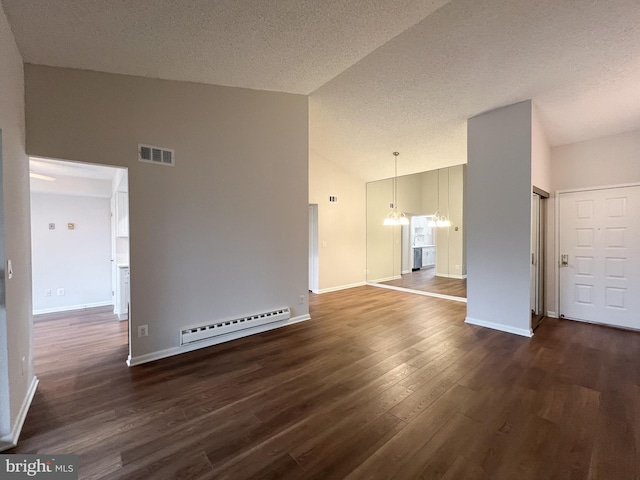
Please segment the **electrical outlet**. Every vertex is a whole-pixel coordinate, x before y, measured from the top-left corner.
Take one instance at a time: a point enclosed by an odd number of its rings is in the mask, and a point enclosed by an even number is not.
[[[299,304],[303,304],[305,299],[305,296],[304,295],[300,295],[299,298]]]
[[[57,295],[60,296],[64,296],[65,294],[65,289],[63,288],[58,288],[57,291]]]
[[[46,297],[50,297],[52,294],[52,290],[50,289],[46,289],[44,293],[44,294]]]
[[[144,337],[148,336],[148,325],[140,325],[142,326],[138,326],[138,337]]]

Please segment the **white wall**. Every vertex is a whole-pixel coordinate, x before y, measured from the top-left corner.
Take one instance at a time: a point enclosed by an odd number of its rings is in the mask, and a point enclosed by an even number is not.
[[[468,120],[468,140],[467,189],[465,193],[465,214],[467,233],[467,299],[467,322],[524,335],[530,335],[530,223],[531,189],[531,101],[526,101],[477,116]]]
[[[366,184],[366,259],[367,281],[372,282],[386,281],[398,277],[401,273],[401,230],[399,226],[393,226],[383,225],[383,221],[390,210],[390,205],[393,201],[393,179],[387,179]]]
[[[309,203],[318,204],[319,276],[319,292],[324,292],[364,284],[366,263],[365,182],[311,150],[309,158]],[[338,203],[329,203],[329,195],[338,197]]]
[[[532,106],[531,152],[531,167],[532,185],[537,187],[549,193],[551,192],[551,150],[543,127],[535,105]]]
[[[179,332],[182,328],[289,306],[295,319],[308,319],[308,98],[304,96],[48,67],[25,65],[25,75],[28,152],[33,155],[128,167],[129,189],[131,289],[130,326],[135,333],[140,325],[149,325],[149,337],[131,336],[132,363],[186,351],[179,344]],[[175,149],[176,167],[165,167],[137,162],[138,143]]]
[[[532,143],[531,148],[532,186],[542,189],[551,195],[548,199],[543,200],[543,205],[546,211],[543,245],[545,262],[544,269],[544,294],[545,310],[550,298],[554,298],[555,295],[552,290],[555,284],[552,262],[554,257],[554,246],[553,237],[548,234],[549,231],[553,232],[553,214],[548,212],[553,209],[555,199],[552,191],[551,156],[551,149],[549,144],[536,107],[532,103]]]
[[[31,190],[43,193],[76,195],[81,196],[94,196],[108,197],[111,193],[111,182],[107,180],[90,178],[85,178],[56,175],[56,181],[47,181],[35,178],[30,178]]]
[[[554,197],[557,191],[640,182],[640,130],[624,133],[551,148],[551,165],[552,193]],[[546,279],[547,287],[545,294],[546,311],[554,315],[558,312],[557,288],[556,281],[557,264],[555,224],[555,197],[548,204],[548,232],[547,241],[548,251],[546,267],[548,275]]]
[[[17,440],[31,397],[37,384],[32,368],[31,329],[31,270],[28,161],[25,152],[24,99],[24,79],[22,61],[6,18],[0,4],[0,129],[2,133],[2,177],[3,194],[0,204],[4,218],[4,230],[0,234],[4,239],[4,253],[0,259],[4,271],[5,258],[12,260],[14,270],[13,279],[6,279],[6,310],[0,306],[0,449],[6,448]]]
[[[603,137],[591,140],[552,148],[552,187],[553,191],[608,185],[614,185],[640,181],[640,130],[615,135]]]
[[[110,198],[52,194],[33,192],[31,198],[32,266],[33,275],[33,313],[43,313],[112,304],[111,287],[111,239]],[[64,288],[65,292],[64,296],[57,296],[58,288]],[[72,231],[66,227],[69,222],[74,223],[75,227]],[[50,222],[55,224],[55,230],[48,229]],[[45,290],[51,290],[51,296],[45,296]]]

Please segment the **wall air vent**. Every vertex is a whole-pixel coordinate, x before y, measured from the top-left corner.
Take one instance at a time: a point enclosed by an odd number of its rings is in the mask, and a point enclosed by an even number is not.
[[[290,308],[284,308],[276,310],[258,314],[222,321],[218,321],[213,323],[185,329],[180,331],[180,344],[184,345],[208,339],[217,336],[270,323],[288,320],[290,317]]]
[[[150,163],[160,165],[171,166],[175,166],[175,151],[173,150],[154,146],[139,144],[138,149],[138,160],[145,163]]]

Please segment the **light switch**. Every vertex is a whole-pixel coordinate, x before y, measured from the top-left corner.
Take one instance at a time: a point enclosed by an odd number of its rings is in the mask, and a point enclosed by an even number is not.
[[[7,260],[7,269],[8,279],[12,279],[13,273],[12,265],[12,261],[11,260]]]

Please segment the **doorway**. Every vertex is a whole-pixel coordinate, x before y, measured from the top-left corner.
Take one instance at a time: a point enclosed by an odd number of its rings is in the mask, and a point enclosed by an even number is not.
[[[4,212],[3,175],[3,155],[2,132],[0,128],[0,451],[6,448],[2,439],[10,434],[11,430],[9,386],[8,342],[6,309],[5,282],[5,269],[6,261],[4,243],[5,245]]]
[[[32,272],[33,310],[35,322],[44,314],[77,316],[84,312],[111,316],[114,322],[127,321],[129,317],[129,260],[128,177],[126,169],[100,165],[30,157]]]
[[[559,317],[640,330],[640,297],[637,293],[640,289],[640,185],[630,185],[559,193],[558,207],[559,277]]]
[[[530,294],[531,316],[531,326],[532,330],[538,327],[544,316],[544,274],[545,254],[544,243],[545,239],[546,205],[546,200],[550,195],[546,192],[534,186],[532,194],[531,207],[531,253],[530,276]]]

